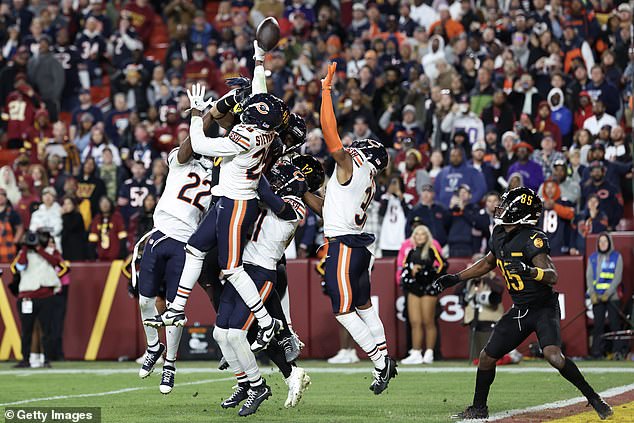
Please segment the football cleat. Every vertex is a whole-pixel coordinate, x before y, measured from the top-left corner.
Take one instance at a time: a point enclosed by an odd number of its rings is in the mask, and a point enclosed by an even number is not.
[[[467,407],[464,411],[451,416],[454,419],[486,419],[489,417],[488,406],[478,407],[472,405]]]
[[[598,415],[601,420],[604,420],[613,415],[613,411],[610,405],[605,402],[601,397],[597,396],[589,400],[589,404],[594,408]]]
[[[285,381],[288,387],[288,395],[284,405],[287,408],[294,407],[298,404],[311,382],[310,377],[306,373],[304,369],[300,367],[293,367],[291,374]]]
[[[248,381],[237,385],[233,387],[234,391],[230,397],[221,402],[221,407],[225,409],[229,408],[233,408],[238,405],[248,397],[249,385]]]
[[[254,352],[258,352],[264,350],[268,345],[272,339],[282,328],[282,323],[280,320],[273,318],[271,325],[263,328],[259,327],[256,339],[251,345],[251,350]]]
[[[139,377],[144,378],[148,377],[153,371],[156,364],[161,359],[163,354],[165,350],[165,346],[163,344],[159,344],[158,350],[153,352],[149,350],[147,350],[144,356],[144,360],[141,368],[139,371]]]
[[[159,328],[165,326],[177,326],[182,327],[187,323],[187,319],[185,315],[184,311],[178,311],[171,308],[168,308],[164,313],[157,315],[152,318],[144,320],[144,325],[149,326],[155,328]]]
[[[174,386],[175,374],[176,369],[172,366],[167,365],[163,366],[162,377],[161,382],[159,388],[161,393],[165,395],[169,394],[172,390]]]
[[[229,368],[229,364],[223,356],[220,360],[218,365],[218,369],[221,370],[225,370]]]
[[[374,380],[369,389],[377,395],[381,394],[387,388],[389,383],[391,379],[395,377],[398,373],[396,369],[397,365],[396,361],[388,355],[385,359],[385,365],[384,369],[380,370],[374,370],[373,372]]]
[[[289,363],[294,362],[299,356],[301,352],[301,345],[298,337],[294,334],[287,337],[278,342],[284,351],[286,360]]]
[[[248,391],[248,396],[245,402],[242,406],[238,413],[239,416],[247,416],[255,413],[258,409],[262,402],[266,400],[272,396],[271,388],[267,385],[265,380],[263,378],[263,383],[259,386],[255,387],[251,387]]]
[[[17,363],[18,364],[13,365],[13,368],[31,368],[31,365],[29,361],[27,360],[22,360]]]

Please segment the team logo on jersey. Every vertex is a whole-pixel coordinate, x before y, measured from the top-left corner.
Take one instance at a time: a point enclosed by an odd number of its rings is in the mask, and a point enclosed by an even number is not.
[[[535,247],[538,248],[542,248],[544,244],[543,245],[543,240],[540,238],[535,238],[533,242]]]
[[[262,102],[259,102],[254,105],[260,114],[261,114],[265,115],[269,113],[269,107],[266,103]]]

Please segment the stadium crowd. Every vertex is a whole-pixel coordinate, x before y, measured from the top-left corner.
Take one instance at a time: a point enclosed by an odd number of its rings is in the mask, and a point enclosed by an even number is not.
[[[152,211],[163,188],[167,170],[163,157],[188,134],[187,85],[202,81],[215,97],[228,91],[224,79],[252,72],[254,29],[264,16],[276,15],[282,30],[282,42],[266,59],[268,89],[306,119],[309,133],[303,150],[321,159],[329,173],[333,166],[319,128],[320,82],[326,63],[336,61],[339,65],[333,97],[345,144],[357,138],[374,138],[389,147],[392,158],[390,170],[377,178],[377,195],[369,213],[368,230],[379,235],[377,254],[396,256],[416,219],[427,226],[447,257],[468,257],[485,250],[499,193],[521,184],[540,191],[546,205],[540,225],[550,237],[553,255],[583,253],[586,234],[628,227],[622,221],[624,204],[632,200],[631,94],[634,83],[634,56],[631,5],[610,1],[454,1],[391,0],[362,2],[275,0],[204,2],[189,0],[70,1],[14,0],[0,4],[0,96],[3,149],[20,150],[16,160],[0,169],[0,262],[10,262],[17,253],[15,246],[25,229],[50,228],[65,260],[110,260],[127,255],[140,235],[152,227]],[[298,256],[313,256],[321,242],[319,217],[309,214],[296,239]],[[97,104],[90,94],[98,87],[109,86],[109,97]],[[156,50],[156,31],[167,31],[169,44]]]

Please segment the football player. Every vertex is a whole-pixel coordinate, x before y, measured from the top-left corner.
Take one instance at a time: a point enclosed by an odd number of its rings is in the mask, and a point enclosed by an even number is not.
[[[139,280],[139,302],[142,320],[151,319],[158,315],[156,300],[160,290],[165,287],[168,304],[174,301],[182,270],[185,264],[185,245],[198,226],[211,201],[211,189],[217,182],[219,168],[215,167],[213,159],[193,153],[189,136],[183,142],[181,146],[171,151],[167,160],[169,171],[164,192],[159,201],[153,214],[154,228],[140,239],[136,246],[132,262],[134,263],[140,244],[145,243],[140,263]],[[170,326],[166,330],[167,349],[159,392],[169,395],[174,385],[176,355],[182,332],[182,327]],[[151,374],[157,361],[165,351],[166,347],[159,342],[158,332],[156,328],[144,325],[147,345],[147,351],[138,376],[145,378]],[[136,286],[136,272],[132,271],[132,285]]]
[[[549,240],[536,226],[542,212],[542,201],[530,188],[518,187],[504,194],[494,216],[495,223],[489,244],[490,250],[485,257],[461,272],[443,276],[434,282],[435,287],[440,290],[453,286],[462,281],[482,277],[497,266],[505,278],[507,288],[513,301],[513,306],[497,323],[486,345],[480,354],[473,404],[454,417],[465,419],[488,419],[487,397],[495,377],[496,361],[517,347],[532,333],[536,334],[546,360],[559,371],[562,376],[580,390],[602,420],[613,414],[611,407],[594,391],[574,363],[561,353],[560,312],[558,294],[553,288],[557,281],[558,275],[550,256]]]
[[[191,144],[194,152],[204,155],[225,158],[221,167],[219,183],[213,189],[213,195],[218,198],[214,206],[188,241],[186,248],[186,261],[174,302],[157,320],[146,322],[153,325],[172,325],[183,326],[187,320],[183,311],[188,298],[200,274],[205,256],[214,246],[218,245],[218,261],[224,274],[254,314],[260,328],[253,349],[265,347],[281,327],[281,322],[271,317],[264,306],[255,285],[242,266],[242,256],[248,229],[255,221],[259,212],[257,194],[257,189],[269,146],[277,136],[276,130],[288,121],[288,108],[281,100],[270,94],[253,94],[242,104],[241,123],[233,127],[227,137],[207,138],[203,131],[202,112],[211,104],[211,100],[204,101],[204,86],[195,83],[188,93],[192,110],[190,132]]]
[[[271,193],[260,190],[260,195],[266,203],[281,203],[274,207],[262,209],[255,224],[251,238],[245,248],[243,257],[245,270],[255,283],[265,303],[271,293],[275,294],[274,289],[277,278],[276,272],[277,264],[294,235],[298,224],[304,218],[305,208],[301,198],[307,188],[302,173],[293,165],[281,165],[273,168],[269,173]],[[254,319],[253,314],[240,297],[233,286],[229,285],[224,287],[220,300],[214,333],[214,338],[221,347],[224,357],[237,378],[238,383],[232,395],[221,403],[222,408],[232,408],[246,400],[239,412],[240,417],[255,413],[262,402],[271,396],[271,389],[261,377],[254,354],[249,348],[247,340],[247,332]],[[282,356],[282,363],[276,360],[290,389],[285,406],[290,407],[296,405],[311,380],[302,368],[289,365]],[[291,206],[286,208],[291,213],[287,216],[273,212],[282,209],[283,202]]]
[[[327,185],[325,200],[308,192],[304,197],[308,206],[324,219],[324,235],[328,242],[328,253],[325,264],[325,279],[327,292],[331,299],[333,311],[337,320],[351,335],[355,341],[368,355],[375,365],[374,380],[369,389],[378,395],[386,389],[390,380],[397,375],[395,360],[388,355],[384,327],[370,300],[370,284],[369,271],[372,254],[368,248],[375,240],[375,236],[363,231],[367,218],[366,211],[375,194],[374,176],[387,166],[389,158],[384,146],[372,140],[355,140],[349,148],[344,148],[337,131],[337,124],[334,114],[331,95],[332,79],[336,69],[336,62],[328,65],[328,73],[322,84],[321,124],[327,146],[336,163],[334,172]]]

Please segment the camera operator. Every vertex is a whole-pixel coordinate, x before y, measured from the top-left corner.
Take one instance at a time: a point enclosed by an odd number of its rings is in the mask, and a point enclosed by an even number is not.
[[[495,272],[489,272],[488,274],[478,279],[471,279],[465,282],[462,288],[463,304],[465,309],[464,324],[469,325],[471,329],[470,350],[470,361],[478,357],[482,349],[485,345],[493,328],[504,312],[504,308],[502,304],[502,297],[504,290],[503,282],[496,276]],[[472,259],[473,263],[477,262],[484,255],[480,254],[475,254]]]
[[[55,294],[61,290],[60,276],[64,275],[68,270],[68,266],[64,261],[60,253],[53,248],[47,248],[52,237],[49,231],[45,229],[40,229],[36,232],[32,231],[26,232],[22,247],[11,267],[15,275],[12,290],[18,297],[18,307],[21,323],[22,333],[21,338],[23,359],[15,367],[30,367],[29,360],[33,331],[36,320],[40,322],[43,334],[44,360],[44,367],[50,367],[49,356],[55,349],[54,331],[55,327],[54,316],[56,303]]]

